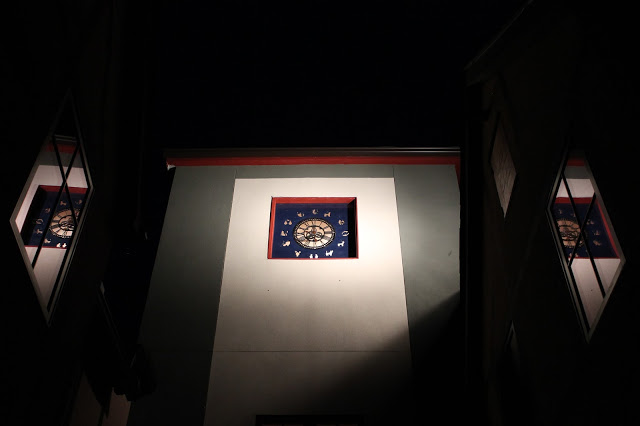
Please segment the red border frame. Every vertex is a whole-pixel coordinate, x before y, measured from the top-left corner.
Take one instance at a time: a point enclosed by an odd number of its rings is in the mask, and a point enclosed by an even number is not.
[[[256,156],[244,157],[170,157],[166,159],[167,166],[199,166],[264,165],[286,165],[319,164],[325,165],[338,164],[372,164],[425,165],[454,165],[459,184],[460,182],[460,155],[427,155],[425,156],[306,156],[296,156],[260,157]]]
[[[348,258],[340,258],[341,260],[348,259],[357,259],[359,255],[358,237],[357,205],[357,197],[272,197],[270,217],[268,247],[267,258],[272,260],[272,253],[273,233],[275,222],[275,209],[277,204],[291,204],[295,203],[302,204],[309,204],[321,202],[324,203],[348,203],[352,201],[356,201],[354,210],[356,237],[356,256]],[[303,260],[307,258],[278,258],[278,260]],[[336,260],[339,258],[326,257],[324,258],[318,258],[318,260]]]

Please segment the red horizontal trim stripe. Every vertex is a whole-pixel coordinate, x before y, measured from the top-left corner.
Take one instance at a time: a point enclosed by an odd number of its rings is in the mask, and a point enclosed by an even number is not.
[[[577,204],[589,204],[593,198],[589,197],[580,197],[578,198],[573,198],[574,202]],[[570,204],[571,202],[569,198],[567,197],[559,197],[555,199],[554,203],[565,203]]]
[[[68,143],[57,141],[56,143],[58,150],[58,152],[63,153],[73,154],[77,148],[77,144],[73,143]],[[53,143],[48,143],[46,149],[48,151],[54,152],[54,148]]]
[[[460,183],[460,155],[426,155],[423,156],[307,156],[252,157],[169,157],[166,161],[168,166],[238,166],[247,165],[251,166],[270,165],[335,164],[378,164],[401,165],[454,165],[458,181]]]
[[[60,186],[45,185],[39,185],[39,187],[48,192],[58,192],[60,188]],[[68,187],[70,193],[82,194],[86,193],[86,192],[88,188],[76,187]]]
[[[305,157],[301,156],[293,157],[282,157],[208,157],[196,158],[192,157],[176,158],[168,158],[166,164],[176,166],[213,166],[236,165],[289,165],[312,164],[409,164],[453,164],[459,166],[460,162],[460,156],[351,156],[347,157],[341,156],[327,156]]]
[[[356,199],[355,197],[273,197],[273,204],[286,204],[297,203],[301,204],[324,203],[348,203]]]
[[[585,163],[584,159],[580,158],[571,158],[567,160],[567,166],[584,166],[585,164]]]

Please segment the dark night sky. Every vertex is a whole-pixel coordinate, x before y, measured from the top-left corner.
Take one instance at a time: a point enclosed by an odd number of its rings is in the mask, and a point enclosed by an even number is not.
[[[162,6],[155,21],[155,82],[153,86],[152,137],[158,146],[176,148],[290,146],[458,146],[462,137],[463,67],[523,4],[523,0],[396,1],[353,5],[346,1],[255,2],[221,2],[187,1]]]

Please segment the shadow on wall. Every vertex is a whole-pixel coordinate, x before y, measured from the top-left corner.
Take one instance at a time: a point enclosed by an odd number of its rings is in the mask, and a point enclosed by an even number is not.
[[[365,414],[366,426],[389,425],[456,424],[464,419],[460,407],[463,394],[464,349],[462,312],[459,301],[459,293],[456,292],[426,314],[411,329],[412,372],[404,377],[398,377],[398,369],[389,366],[389,358],[409,362],[408,353],[405,359],[397,349],[407,336],[398,336],[376,351],[365,352],[348,367],[348,371],[322,390],[301,395],[273,395],[274,399],[286,400],[286,405],[299,407],[300,413],[327,414],[327,410],[332,410],[331,414]],[[256,413],[265,415],[279,413]],[[297,399],[292,403],[291,398]]]

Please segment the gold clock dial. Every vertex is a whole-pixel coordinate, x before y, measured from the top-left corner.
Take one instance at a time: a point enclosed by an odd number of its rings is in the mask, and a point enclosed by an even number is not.
[[[332,225],[325,220],[317,218],[312,218],[303,220],[296,225],[293,232],[294,240],[300,245],[305,248],[312,249],[320,249],[325,247],[331,243],[335,237],[335,231]]]
[[[73,215],[71,208],[58,212],[52,219],[50,227],[50,231],[56,236],[62,238],[70,238],[72,235],[75,228],[75,218],[71,216]]]

